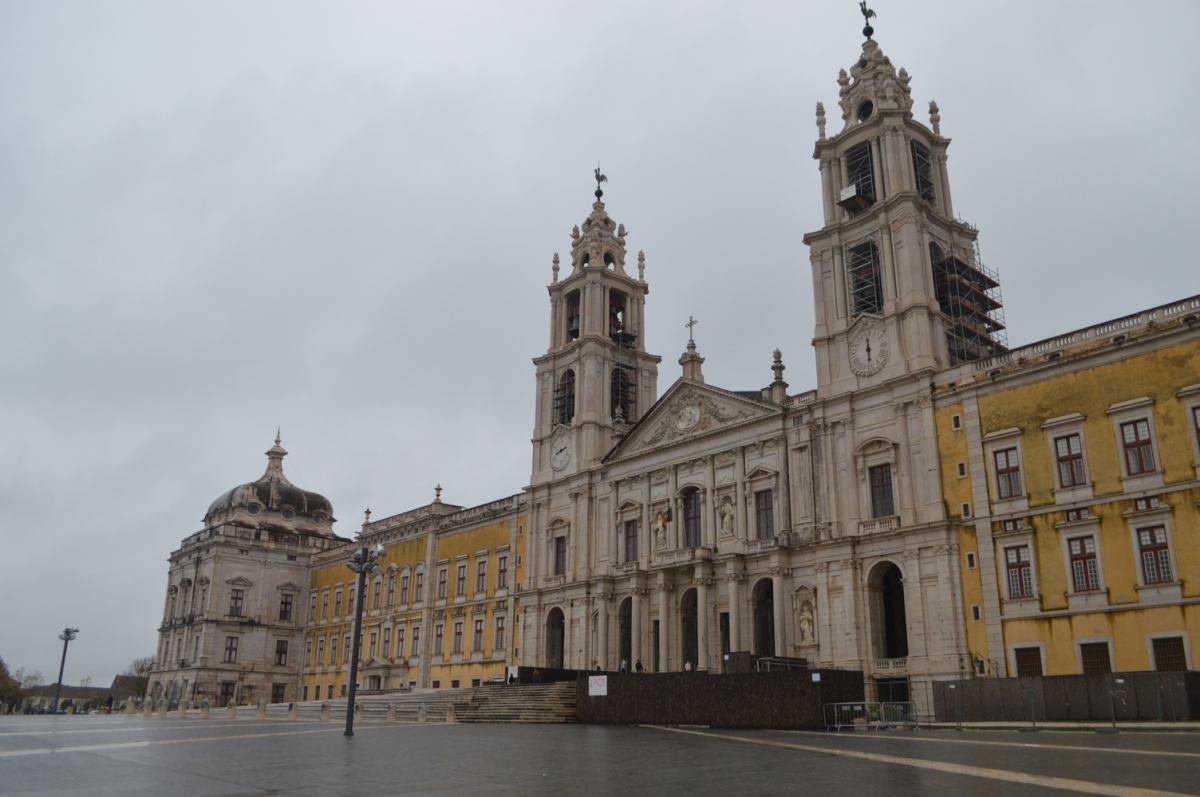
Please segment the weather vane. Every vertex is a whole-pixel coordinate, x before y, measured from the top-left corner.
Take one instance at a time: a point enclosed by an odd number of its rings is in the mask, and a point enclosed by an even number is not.
[[[689,330],[689,342],[694,342],[693,333],[693,328],[699,322],[693,317],[689,315],[689,321],[685,325]]]
[[[861,0],[860,5],[860,10],[864,17],[865,26],[863,29],[864,36],[870,39],[874,31],[870,23],[870,19],[877,16],[875,11],[867,7],[866,0]]]
[[[603,197],[603,192],[600,187],[600,183],[607,182],[607,177],[602,174],[598,165],[595,171],[595,179],[597,183],[597,187],[595,194],[598,201]]]

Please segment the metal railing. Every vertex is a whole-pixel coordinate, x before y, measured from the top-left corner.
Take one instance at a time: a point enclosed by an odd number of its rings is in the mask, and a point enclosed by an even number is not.
[[[911,702],[851,702],[847,703],[832,703],[823,705],[823,717],[826,730],[839,731],[846,728],[884,730],[891,728],[901,728],[914,729],[919,727],[916,704]]]

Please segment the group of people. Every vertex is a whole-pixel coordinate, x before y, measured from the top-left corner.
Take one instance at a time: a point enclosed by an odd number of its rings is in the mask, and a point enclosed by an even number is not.
[[[622,659],[619,668],[619,672],[626,675],[629,671],[628,663],[626,659]],[[634,672],[638,674],[645,672],[645,669],[640,659],[635,661]],[[597,668],[599,671],[599,666]]]

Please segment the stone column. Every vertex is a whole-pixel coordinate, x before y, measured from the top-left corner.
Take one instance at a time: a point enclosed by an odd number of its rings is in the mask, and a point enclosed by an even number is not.
[[[735,533],[737,539],[744,539],[748,538],[747,505],[745,494],[745,449],[740,447],[734,451],[735,485],[735,499],[736,503],[735,522]]]
[[[729,615],[730,645],[731,652],[736,652],[744,650],[741,639],[741,592],[740,585],[742,578],[741,574],[729,572],[726,576],[728,582],[729,600],[728,611]]]
[[[897,480],[899,484],[897,507],[903,525],[912,525],[914,521],[914,507],[912,461],[910,449],[907,408],[907,402],[897,402],[894,406],[896,420],[899,455],[897,459]]]
[[[604,672],[610,670],[608,651],[608,611],[609,595],[600,593],[597,597],[598,625],[598,636],[597,655],[598,663]]]
[[[658,593],[659,623],[659,671],[669,671],[669,639],[670,639],[668,618],[669,614],[669,604],[668,587],[664,582],[657,585]]]
[[[656,531],[653,527],[653,518],[650,508],[650,499],[651,495],[649,473],[641,475],[642,485],[642,522],[639,531],[639,558],[645,570],[651,563],[656,542]],[[645,546],[641,545],[644,540]]]
[[[697,625],[698,649],[696,667],[707,669],[711,666],[709,654],[709,617],[710,613],[709,598],[709,585],[712,581],[711,576],[707,574],[697,580]]]
[[[710,455],[704,457],[705,465],[705,488],[704,509],[702,525],[702,544],[715,546],[717,542],[719,525],[717,520],[716,511],[718,504],[714,493],[715,485],[715,458]]]
[[[772,568],[773,609],[775,652],[775,656],[787,656],[786,645],[785,622],[784,602],[791,597],[785,594],[786,589],[783,568]]]
[[[641,590],[635,586],[631,591],[631,646],[629,668],[632,673],[636,661],[640,659],[641,650],[642,620],[642,611]]]
[[[676,466],[671,464],[668,468],[669,477],[668,482],[668,505],[672,511],[673,520],[670,524],[668,530],[668,550],[677,550],[681,545],[679,530],[682,521],[676,499],[676,494],[678,490],[678,482]]]

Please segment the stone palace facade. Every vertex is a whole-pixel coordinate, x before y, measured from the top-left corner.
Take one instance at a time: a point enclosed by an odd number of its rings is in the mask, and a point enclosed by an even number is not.
[[[626,232],[598,197],[585,221],[573,230],[567,262],[553,259],[548,350],[537,359],[531,481],[518,495],[472,509],[440,503],[364,524],[355,544],[383,543],[389,552],[365,597],[364,683],[370,688],[458,686],[500,676],[512,664],[585,669],[722,670],[730,652],[808,660],[812,665],[860,669],[870,683],[1126,669],[1191,668],[1190,632],[1200,628],[1200,298],[1195,297],[1017,349],[1007,348],[997,276],[978,261],[975,228],[955,217],[938,105],[929,102],[929,124],[915,119],[909,78],[868,38],[856,63],[838,76],[841,129],[829,136],[824,106],[817,105],[816,158],[825,218],[807,235],[815,310],[816,388],[792,394],[777,350],[768,387],[747,392],[710,385],[696,343],[689,341],[678,378],[658,395],[659,357],[649,352],[644,334],[649,290],[644,256],[627,251]],[[354,598],[346,541],[331,534],[332,508],[320,495],[285,490],[277,441],[264,479],[222,496],[172,559],[159,662],[151,688],[184,699],[272,694],[272,699],[317,699],[343,693]],[[236,591],[250,608],[234,613]]]

